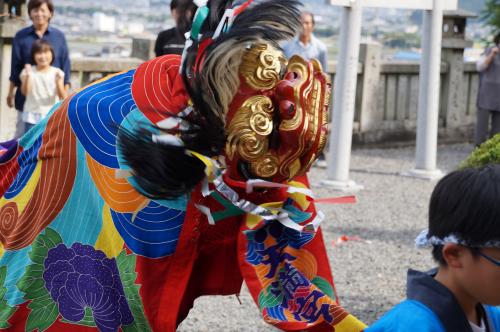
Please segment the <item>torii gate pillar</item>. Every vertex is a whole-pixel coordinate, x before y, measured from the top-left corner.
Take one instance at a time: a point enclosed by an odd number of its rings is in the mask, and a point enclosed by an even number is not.
[[[440,91],[441,51],[443,16],[443,0],[434,0],[434,7],[432,11],[428,10],[424,10],[424,25],[422,43],[422,54],[420,70],[417,134],[416,149],[416,168],[408,172],[403,173],[403,175],[416,177],[431,180],[439,179],[444,175],[437,167],[437,150]]]
[[[340,52],[334,84],[333,105],[333,125],[330,142],[330,147],[327,159],[327,169],[328,179],[322,183],[335,189],[343,191],[356,191],[363,188],[353,181],[349,179],[350,157],[351,153],[357,79],[357,73],[359,57],[361,31],[362,7],[355,1],[350,7],[344,7],[342,15],[340,41]]]
[[[340,38],[340,51],[334,87],[334,100],[333,123],[330,148],[327,158],[328,163],[327,178],[323,183],[341,191],[349,191],[362,188],[349,178],[349,174],[356,85],[357,81],[357,68],[359,57],[359,45],[361,30],[362,7],[374,7],[420,9],[424,10],[424,18],[422,50],[422,60],[420,68],[420,82],[416,158],[416,168],[404,174],[427,179],[435,179],[443,175],[436,167],[438,120],[439,114],[439,95],[443,10],[453,10],[457,8],[457,0],[330,0],[330,4],[344,6]]]

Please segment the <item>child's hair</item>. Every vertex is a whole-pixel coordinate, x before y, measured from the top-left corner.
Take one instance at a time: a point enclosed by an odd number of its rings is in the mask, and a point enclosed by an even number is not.
[[[429,236],[435,236],[441,238],[454,234],[466,242],[474,255],[478,253],[477,247],[489,241],[500,240],[500,166],[492,164],[477,168],[468,168],[452,172],[439,181],[432,194],[429,209]],[[446,266],[442,253],[443,245],[438,245],[433,248],[433,257],[439,264]]]
[[[51,65],[53,64],[55,57],[55,53],[53,48],[49,42],[45,40],[37,40],[33,42],[31,50],[31,59],[34,64],[36,64],[35,59],[35,54],[43,52],[50,51],[52,55],[52,58]]]

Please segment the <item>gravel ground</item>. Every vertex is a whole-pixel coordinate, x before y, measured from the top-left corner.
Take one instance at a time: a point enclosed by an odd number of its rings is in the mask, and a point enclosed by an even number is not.
[[[429,198],[435,183],[401,176],[398,174],[414,167],[414,148],[398,148],[396,149],[360,149],[353,151],[351,163],[351,178],[365,187],[357,194],[358,203],[354,205],[317,205],[327,216],[322,227],[338,294],[343,307],[369,325],[405,297],[406,270],[410,267],[423,270],[433,267],[429,251],[415,250],[413,240],[427,224],[427,207]],[[264,323],[245,286],[244,285],[240,296],[241,306],[236,296],[201,297],[197,300],[187,319],[179,326],[179,331],[277,331]],[[472,146],[461,144],[440,146],[438,152],[438,167],[445,172],[453,170],[472,150]],[[318,184],[326,177],[326,169],[313,168],[310,174],[311,183],[317,197],[332,197],[342,195]],[[337,246],[332,243],[342,235],[359,236],[363,241],[350,241]]]

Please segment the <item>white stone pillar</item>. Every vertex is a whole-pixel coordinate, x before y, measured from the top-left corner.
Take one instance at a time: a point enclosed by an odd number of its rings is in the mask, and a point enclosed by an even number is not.
[[[0,142],[6,141],[14,138],[16,132],[16,128],[18,113],[14,108],[8,108],[6,101],[8,92],[11,62],[12,45],[13,37],[17,31],[24,27],[24,23],[19,20],[10,19],[0,20]]]
[[[13,108],[8,108],[6,101],[8,92],[11,58],[11,51],[12,45],[0,42],[0,78],[2,82],[0,85],[0,142],[6,141],[14,138],[16,133],[17,111]]]
[[[330,140],[330,148],[327,157],[327,179],[321,183],[342,191],[349,191],[358,190],[362,188],[349,178],[349,174],[354,116],[357,78],[360,45],[362,14],[362,7],[359,0],[353,0],[350,7],[343,7],[340,41],[339,47],[340,51],[336,72],[334,85],[332,130]]]
[[[416,168],[404,174],[415,177],[432,180],[442,177],[443,173],[438,169],[436,164],[438,132],[440,89],[441,51],[443,15],[443,0],[433,0],[433,10],[425,10],[424,14],[422,48],[422,55],[420,71],[420,76],[417,137],[416,148]]]

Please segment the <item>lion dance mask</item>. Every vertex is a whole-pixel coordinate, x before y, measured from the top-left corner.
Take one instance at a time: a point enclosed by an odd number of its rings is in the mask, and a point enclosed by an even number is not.
[[[287,60],[279,49],[279,41],[293,37],[300,26],[298,4],[296,0],[239,1],[197,0],[192,28],[183,56],[168,55],[146,62],[135,69],[109,76],[78,91],[54,107],[49,116],[20,139],[0,144],[0,329],[29,330],[174,331],[187,314],[198,296],[238,294],[244,280],[265,321],[283,330],[334,331],[361,331],[365,326],[339,306],[319,225],[325,216],[315,209],[313,194],[309,188],[306,173],[325,146],[331,85],[318,61],[306,61],[296,55]]]

